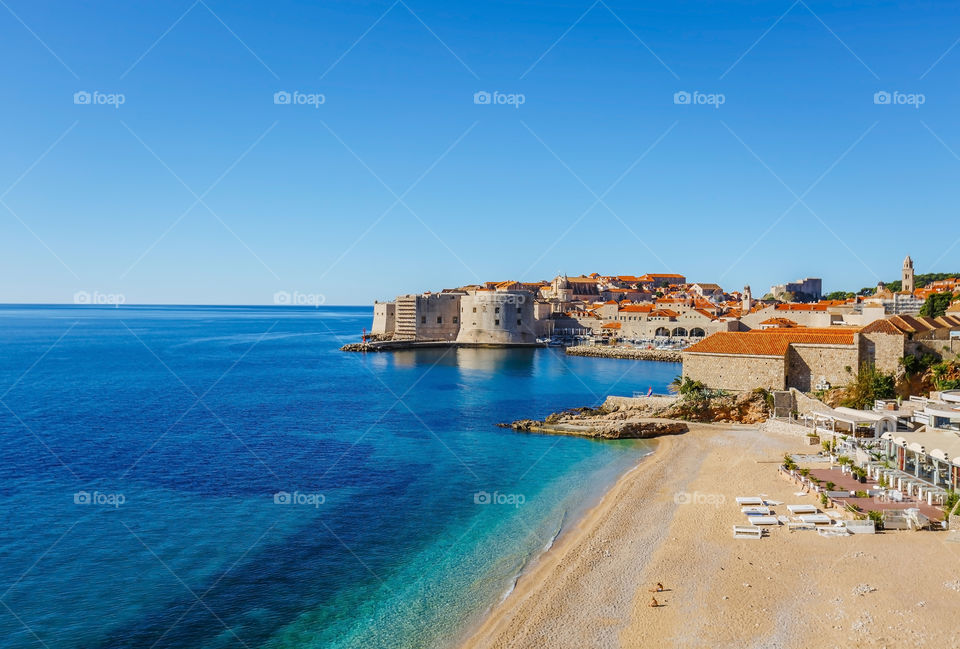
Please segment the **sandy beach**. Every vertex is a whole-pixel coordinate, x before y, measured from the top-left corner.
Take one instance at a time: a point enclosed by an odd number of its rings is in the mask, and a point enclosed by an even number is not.
[[[796,486],[778,477],[776,468],[784,452],[808,450],[796,437],[761,434],[753,428],[694,424],[688,434],[660,439],[655,454],[619,480],[598,504],[518,584],[516,590],[496,608],[463,645],[468,648],[571,647],[891,647],[960,646],[960,633],[953,622],[960,607],[960,543],[946,542],[946,533],[898,532],[830,539],[811,532],[790,532],[782,525],[761,541],[732,539],[731,525],[743,522],[734,497],[759,494],[783,502],[813,502],[812,496],[795,497]],[[661,606],[650,608],[651,589],[659,580],[667,591],[655,594]]]

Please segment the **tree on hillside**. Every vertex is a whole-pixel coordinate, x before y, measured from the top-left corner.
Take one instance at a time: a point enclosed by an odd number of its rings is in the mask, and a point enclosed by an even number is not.
[[[953,301],[954,297],[953,293],[936,293],[928,296],[919,313],[921,316],[938,317],[945,315],[947,309]]]
[[[869,409],[873,407],[875,400],[892,398],[896,396],[895,383],[895,378],[893,374],[886,374],[877,369],[874,364],[865,362],[861,365],[854,381],[846,387],[846,397],[841,401],[842,406],[859,409]]]
[[[856,296],[856,294],[851,292],[841,291],[834,291],[823,296],[823,300],[845,300]]]

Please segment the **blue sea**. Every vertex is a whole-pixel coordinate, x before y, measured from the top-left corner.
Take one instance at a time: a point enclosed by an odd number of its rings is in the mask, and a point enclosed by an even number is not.
[[[561,350],[433,349],[377,354],[340,353],[372,321],[370,308],[134,307],[0,306],[0,597],[0,647],[246,649],[451,646],[511,589],[517,577],[618,477],[654,448],[649,443],[519,434],[494,424],[523,417],[540,417],[564,407],[599,404],[606,395],[664,389],[680,369],[674,364],[568,357]]]

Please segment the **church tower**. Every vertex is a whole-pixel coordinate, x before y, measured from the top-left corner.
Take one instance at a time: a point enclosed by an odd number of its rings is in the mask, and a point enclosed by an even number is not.
[[[742,296],[742,305],[741,309],[743,314],[749,313],[753,305],[752,295],[751,291],[750,286],[745,286]]]
[[[901,291],[912,294],[915,289],[914,268],[912,260],[908,254],[903,263]]]

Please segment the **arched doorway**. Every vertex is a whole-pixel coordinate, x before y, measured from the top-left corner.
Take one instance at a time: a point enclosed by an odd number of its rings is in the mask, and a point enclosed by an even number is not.
[[[676,327],[671,334],[675,337],[687,337],[687,330],[682,327]]]
[[[670,332],[667,328],[663,327],[656,328],[655,337],[670,337]]]
[[[697,327],[690,329],[690,337],[704,337],[705,333],[704,329]]]

